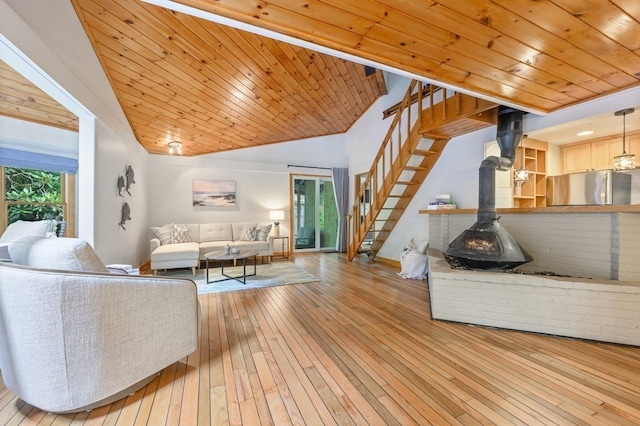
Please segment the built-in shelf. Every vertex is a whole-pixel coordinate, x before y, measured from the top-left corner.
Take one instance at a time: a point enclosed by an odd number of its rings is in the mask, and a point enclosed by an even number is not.
[[[513,206],[516,208],[523,208],[542,207],[546,206],[546,169],[548,142],[525,138],[517,149],[515,162],[512,170],[514,171],[521,168],[524,160],[524,166],[529,172],[529,180],[519,185],[514,182],[512,177],[513,193]]]

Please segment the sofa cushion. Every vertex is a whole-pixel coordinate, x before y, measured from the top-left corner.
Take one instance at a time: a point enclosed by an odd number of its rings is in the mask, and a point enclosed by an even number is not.
[[[109,271],[88,242],[74,238],[49,238],[38,236],[29,235],[18,238],[9,244],[9,253],[14,263],[31,267],[49,269],[94,272],[109,273]]]
[[[235,246],[242,251],[252,250],[261,251],[267,251],[269,248],[269,243],[266,241],[240,241],[234,242],[234,246]]]
[[[233,244],[229,241],[210,241],[208,242],[204,242],[200,243],[200,258],[203,259],[205,254],[210,252],[219,251],[223,251],[226,244]]]
[[[209,223],[207,224],[200,224],[200,242],[221,241],[233,241],[232,227],[231,223]]]
[[[187,228],[189,233],[189,237],[191,242],[199,242],[200,240],[200,224],[184,224]]]
[[[188,242],[184,243],[179,243],[166,245],[162,245],[153,251],[151,255],[151,260],[155,262],[198,259],[199,255],[199,244],[195,242]]]
[[[236,223],[232,223],[232,241],[240,241],[242,233],[246,226],[256,226],[256,222],[240,222]]]
[[[189,235],[188,228],[183,224],[172,224],[171,227],[172,228],[171,233],[171,244],[190,242],[191,240]]]
[[[18,220],[18,221],[11,223],[0,237],[0,243],[8,243],[20,237],[27,235],[45,236],[51,227],[52,221],[48,220],[32,221],[26,221]]]
[[[256,230],[256,224],[249,224],[244,227],[240,235],[240,241],[253,241],[255,240]]]
[[[270,224],[266,225],[257,225],[256,228],[256,233],[255,240],[258,241],[266,241],[272,227],[272,226],[273,225]]]
[[[159,239],[162,245],[171,244],[171,240],[172,228],[170,225],[165,225],[161,227],[152,227],[150,228],[155,237]]]

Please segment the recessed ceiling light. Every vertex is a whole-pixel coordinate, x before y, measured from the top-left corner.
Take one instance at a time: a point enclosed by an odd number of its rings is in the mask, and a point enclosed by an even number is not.
[[[577,132],[577,136],[586,136],[590,135],[594,133],[594,131],[590,130],[586,130],[588,131],[582,131],[578,133]]]

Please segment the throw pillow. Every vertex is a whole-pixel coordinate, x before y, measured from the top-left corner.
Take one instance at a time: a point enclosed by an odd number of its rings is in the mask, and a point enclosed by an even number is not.
[[[8,243],[24,235],[32,235],[45,236],[50,227],[51,223],[51,220],[29,221],[18,220],[8,226],[0,238],[0,243]]]
[[[258,241],[266,241],[267,237],[270,232],[272,225],[273,224],[268,224],[270,225],[257,225],[256,228],[256,233],[255,240]]]
[[[255,240],[256,230],[256,226],[257,225],[254,224],[250,225],[246,225],[242,231],[241,235],[240,236],[240,241],[253,241]]]
[[[9,244],[9,253],[14,263],[36,268],[109,273],[109,271],[88,242],[74,238],[51,238],[29,235],[16,239]]]
[[[172,228],[171,235],[171,243],[174,244],[181,243],[190,242],[191,240],[189,235],[187,226],[183,224],[172,224],[171,227]]]
[[[165,225],[161,227],[152,227],[151,230],[155,237],[159,239],[162,245],[171,244],[171,239],[172,227],[168,225]]]

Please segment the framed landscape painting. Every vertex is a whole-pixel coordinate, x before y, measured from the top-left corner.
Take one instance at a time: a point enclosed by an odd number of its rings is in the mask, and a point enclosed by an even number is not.
[[[192,182],[193,206],[208,207],[236,207],[236,181],[210,180],[193,180]]]

